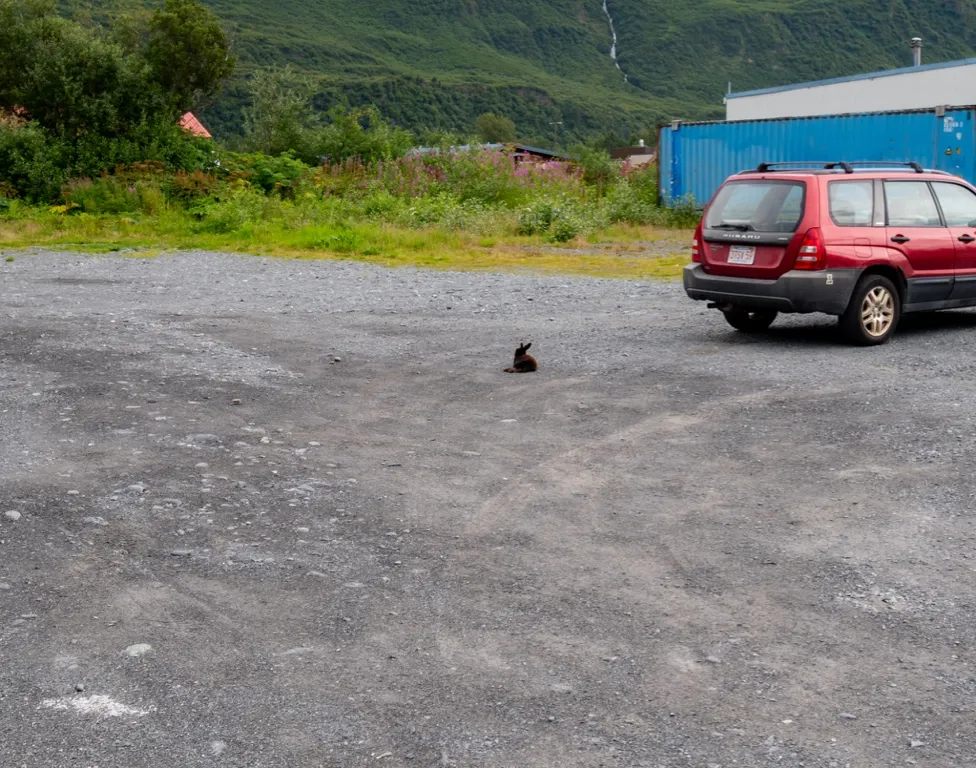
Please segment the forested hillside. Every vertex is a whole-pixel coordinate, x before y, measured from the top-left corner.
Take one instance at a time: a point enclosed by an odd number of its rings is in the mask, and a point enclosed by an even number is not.
[[[377,104],[386,116],[413,130],[469,131],[477,115],[490,110],[513,118],[522,138],[552,143],[555,128],[561,143],[614,131],[622,135],[649,128],[664,119],[722,117],[722,96],[730,80],[735,91],[910,64],[909,37],[924,37],[926,62],[971,56],[976,48],[976,0],[607,0],[606,13],[601,0],[234,0],[207,0],[231,33],[244,74],[256,67],[290,63],[316,77],[316,106]],[[239,80],[205,116],[220,133],[235,131],[245,90]],[[616,31],[619,71],[611,58],[611,18]]]

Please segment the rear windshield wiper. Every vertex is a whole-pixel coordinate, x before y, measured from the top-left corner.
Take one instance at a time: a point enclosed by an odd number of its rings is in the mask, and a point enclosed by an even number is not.
[[[711,229],[720,229],[738,231],[744,232],[751,231],[754,229],[751,225],[745,224],[736,224],[725,222],[719,224],[710,226]]]

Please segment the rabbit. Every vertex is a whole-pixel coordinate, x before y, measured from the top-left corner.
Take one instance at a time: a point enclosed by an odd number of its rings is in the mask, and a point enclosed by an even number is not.
[[[504,372],[511,373],[533,372],[537,371],[537,361],[531,355],[527,354],[527,350],[531,347],[531,343],[524,343],[516,350],[512,367],[504,369]]]

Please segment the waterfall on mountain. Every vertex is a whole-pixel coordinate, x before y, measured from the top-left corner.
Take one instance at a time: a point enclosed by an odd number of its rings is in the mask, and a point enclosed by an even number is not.
[[[617,36],[613,19],[608,6],[608,0],[603,0],[602,5],[602,9],[608,20],[612,41],[610,52],[610,57],[613,61],[615,66],[621,73],[625,83],[628,82],[627,75],[622,70],[617,59]]]

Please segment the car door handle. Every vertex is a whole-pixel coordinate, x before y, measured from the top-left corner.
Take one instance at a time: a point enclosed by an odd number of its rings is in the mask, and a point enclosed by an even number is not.
[[[966,234],[959,237],[957,240],[963,243],[970,243],[976,241],[976,237]]]
[[[896,235],[891,238],[891,241],[900,244],[906,243],[910,241],[910,238],[906,237],[902,235]]]

